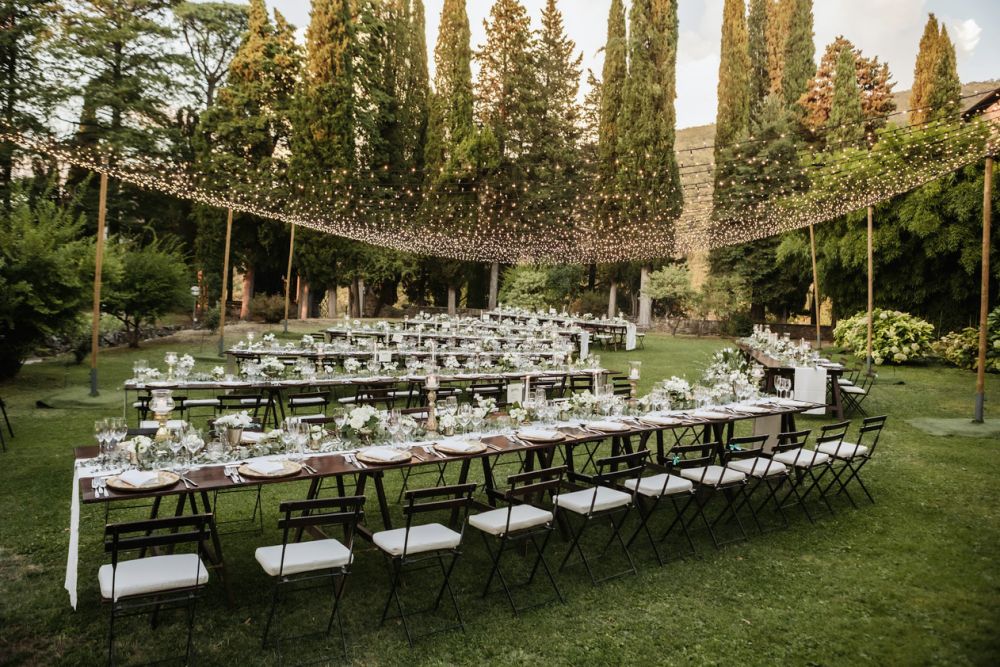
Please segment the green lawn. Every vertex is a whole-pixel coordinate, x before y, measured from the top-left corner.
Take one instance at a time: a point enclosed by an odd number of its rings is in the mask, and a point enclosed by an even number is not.
[[[996,664],[1000,658],[1000,572],[995,565],[1000,536],[996,439],[929,437],[906,423],[916,417],[965,417],[971,410],[975,377],[969,372],[934,365],[884,370],[868,408],[891,416],[875,461],[865,471],[878,504],[855,510],[840,501],[837,515],[812,525],[795,512],[791,529],[760,536],[717,552],[699,537],[700,557],[658,567],[646,547],[635,548],[640,574],[593,588],[579,566],[556,575],[568,602],[541,607],[514,619],[501,596],[478,597],[488,559],[479,536],[471,531],[454,579],[468,631],[437,634],[409,650],[397,624],[377,625],[388,584],[384,562],[369,544],[361,541],[344,603],[351,658],[357,664],[858,664]],[[139,355],[159,363],[166,348],[196,353],[201,368],[215,362],[213,342],[147,344],[142,351],[115,350],[102,354],[100,401],[85,401],[88,369],[51,361],[25,367],[17,381],[0,386],[18,435],[0,457],[3,511],[0,532],[0,664],[96,664],[104,660],[108,615],[99,600],[95,571],[104,560],[100,541],[104,515],[97,506],[82,509],[79,609],[72,612],[63,589],[73,446],[90,442],[93,418],[120,413],[123,398],[117,389]],[[228,610],[218,578],[209,587],[198,610],[196,640],[201,664],[277,664],[276,653],[258,647],[270,584],[253,559],[254,547],[281,541],[275,526],[277,502],[306,494],[302,485],[274,485],[265,491],[266,534],[225,535],[223,545],[238,604]],[[643,386],[670,374],[696,375],[722,341],[649,335],[645,351],[601,354],[606,366],[621,368],[632,358],[643,360]],[[155,633],[140,621],[122,627],[123,656],[147,660],[179,650],[180,616],[169,616]],[[277,616],[284,630],[302,631],[328,614],[327,597],[316,594],[290,601]],[[331,664],[340,662],[337,639],[300,640],[284,647],[291,660],[329,655]],[[219,501],[227,512],[246,510],[246,502],[231,495]],[[989,377],[988,394],[994,407],[1000,392],[1000,377]],[[409,595],[433,581],[424,574],[409,581]],[[566,543],[553,539],[552,558],[563,555]],[[114,518],[139,517],[142,509],[117,513]],[[57,409],[36,409],[35,400],[47,401]],[[398,489],[399,477],[389,475],[390,493]],[[816,428],[823,421],[805,418],[803,425]]]

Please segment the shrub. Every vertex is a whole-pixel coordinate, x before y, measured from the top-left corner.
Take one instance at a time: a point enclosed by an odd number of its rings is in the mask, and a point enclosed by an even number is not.
[[[43,196],[34,202],[17,201],[9,214],[0,215],[0,379],[12,377],[19,371],[24,360],[46,336],[63,334],[71,330],[80,309],[89,299],[89,284],[86,277],[87,241],[77,240],[83,218],[75,219],[69,208],[61,208]],[[14,192],[15,201],[21,193]]]
[[[281,322],[284,317],[284,297],[280,295],[259,294],[254,296],[251,302],[251,311],[255,316],[260,318],[266,323],[272,324]]]
[[[532,309],[542,308],[549,306],[548,289],[548,274],[543,268],[535,266],[519,265],[507,269],[503,275],[503,283],[500,290],[499,297],[500,302],[506,305]]]
[[[573,310],[580,313],[584,314],[588,313],[597,316],[602,316],[607,314],[609,296],[607,292],[593,291],[584,291],[573,305]]]
[[[899,364],[928,356],[932,350],[933,325],[919,318],[903,312],[878,309],[873,309],[873,327],[872,356],[876,365],[891,364]],[[839,321],[834,331],[834,338],[837,345],[854,351],[856,357],[864,359],[867,353],[867,312],[861,312],[847,319]]]
[[[220,308],[217,304],[216,306],[208,308],[203,312],[199,324],[201,328],[214,332],[218,330],[221,317]]]
[[[947,362],[958,367],[971,370],[977,369],[978,363],[978,328],[968,327],[963,330],[947,334],[937,341],[934,345],[935,352]],[[1000,372],[1000,305],[989,314],[987,321],[987,345],[986,372]]]
[[[79,313],[68,334],[75,365],[80,364],[90,354],[92,347],[92,313]],[[101,339],[106,339],[123,330],[123,323],[111,315],[102,312],[99,327],[99,335]]]

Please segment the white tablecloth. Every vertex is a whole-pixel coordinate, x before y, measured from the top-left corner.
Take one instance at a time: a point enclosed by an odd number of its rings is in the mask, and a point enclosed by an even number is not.
[[[586,359],[589,355],[589,349],[590,333],[586,331],[580,332],[579,345],[579,359]]]
[[[628,323],[626,326],[626,332],[625,347],[626,351],[634,350],[637,345],[637,326],[633,323]]]

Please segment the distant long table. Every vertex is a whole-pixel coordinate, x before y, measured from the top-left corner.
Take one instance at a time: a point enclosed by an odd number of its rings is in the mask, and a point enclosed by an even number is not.
[[[742,342],[736,342],[737,347],[765,369],[765,392],[774,392],[774,379],[779,376],[790,377],[794,382],[794,367],[750,347]],[[839,379],[843,376],[844,367],[838,364],[819,366],[826,371],[828,387],[828,399],[826,405],[827,413],[837,419],[843,419],[845,415]]]

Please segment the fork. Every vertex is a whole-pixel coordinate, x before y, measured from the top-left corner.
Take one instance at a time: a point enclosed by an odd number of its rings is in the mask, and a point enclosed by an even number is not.
[[[98,481],[100,491],[102,495],[106,498],[110,495],[107,490],[107,477],[100,477]]]
[[[99,481],[97,477],[93,477],[91,480],[91,486],[94,493],[95,497],[101,497],[100,485]]]

